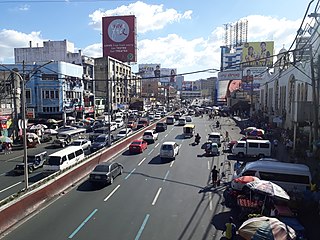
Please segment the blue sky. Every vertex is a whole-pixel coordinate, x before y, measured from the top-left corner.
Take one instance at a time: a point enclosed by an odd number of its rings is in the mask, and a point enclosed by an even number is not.
[[[0,21],[0,63],[13,63],[13,48],[18,47],[27,47],[30,41],[40,44],[46,40],[62,40],[66,39],[74,44],[77,49],[82,49],[85,55],[96,57],[102,56],[101,41],[101,17],[109,15],[124,15],[133,14],[137,16],[138,30],[138,63],[161,63],[162,67],[177,68],[179,73],[200,70],[210,68],[219,68],[219,49],[223,39],[223,23],[233,23],[243,18],[247,18],[249,27],[248,36],[248,41],[260,41],[271,40],[275,41],[275,52],[279,51],[282,46],[289,48],[298,29],[307,7],[309,0],[294,1],[290,0],[271,0],[267,1],[247,0],[219,0],[204,0],[120,1],[89,1],[76,0],[49,2],[51,1],[0,1],[1,14]],[[186,80],[195,80],[209,75],[188,75]],[[314,11],[316,0],[309,11]]]

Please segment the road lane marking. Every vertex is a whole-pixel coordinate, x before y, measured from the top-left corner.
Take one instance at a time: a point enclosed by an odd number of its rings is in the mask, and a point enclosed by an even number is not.
[[[7,174],[7,172],[0,174],[0,176],[3,176]]]
[[[160,143],[157,143],[154,148],[155,148],[160,145],[158,144]]]
[[[147,154],[149,155],[155,150],[153,149]]]
[[[167,137],[169,135],[167,134],[164,136]]]
[[[173,166],[174,162],[173,160],[170,165],[170,168]]]
[[[135,240],[139,240],[144,229],[150,216],[150,214],[147,214],[138,232],[135,238]]]
[[[163,180],[163,182],[165,182],[169,174],[169,170],[168,170]]]
[[[146,159],[147,158],[143,158],[138,164],[139,167]]]
[[[156,205],[155,204],[159,196],[162,189],[161,186],[158,190],[152,203],[152,205]]]
[[[16,159],[21,158],[25,155],[21,155],[16,157],[15,157],[11,159],[6,160],[5,162],[9,162]]]
[[[209,159],[207,163],[208,170],[210,170],[210,164]]]
[[[104,199],[105,202],[115,193],[120,186],[119,184],[108,196]]]
[[[95,209],[80,225],[78,227],[68,238],[70,239],[74,237],[81,229],[90,219],[91,218],[92,218],[94,214],[99,210],[97,209]]]
[[[135,167],[125,178],[126,181],[136,169]]]
[[[0,193],[5,192],[3,191],[9,190],[9,189],[14,187],[22,183],[21,181],[19,182],[18,182],[4,189],[0,190]]]
[[[209,192],[209,208],[211,212],[213,208],[212,203],[212,194],[213,193]]]

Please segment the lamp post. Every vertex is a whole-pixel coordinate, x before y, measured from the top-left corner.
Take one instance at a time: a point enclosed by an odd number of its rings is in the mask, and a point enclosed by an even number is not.
[[[28,177],[28,172],[27,151],[27,146],[26,125],[26,105],[25,84],[25,62],[23,61],[22,65],[22,69],[23,75],[20,74],[18,69],[16,68],[12,70],[2,64],[0,64],[0,66],[4,67],[7,70],[19,77],[21,84],[21,108],[22,128],[22,133],[23,149],[23,153],[24,173],[24,178],[25,186],[24,191],[27,191],[29,186]],[[50,60],[50,61],[39,66],[33,69],[30,73],[35,73],[41,68],[44,66],[53,62],[53,60]]]

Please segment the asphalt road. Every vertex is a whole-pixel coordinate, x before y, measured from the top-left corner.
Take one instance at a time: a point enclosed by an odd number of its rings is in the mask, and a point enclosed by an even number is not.
[[[210,169],[216,164],[221,171],[226,172],[227,176],[223,181],[230,181],[232,172],[227,172],[227,154],[214,157],[207,157],[203,155],[204,151],[201,147],[192,145],[193,139],[184,139],[182,135],[182,127],[176,126],[169,126],[167,131],[159,134],[159,140],[149,145],[147,150],[142,154],[130,155],[127,150],[110,161],[118,161],[124,165],[124,173],[115,179],[113,185],[101,188],[95,188],[85,179],[66,194],[62,196],[47,207],[6,235],[3,239],[11,240],[28,239],[44,239],[48,240],[67,239],[136,239],[220,239],[222,227],[226,221],[230,210],[222,205],[224,185],[214,189],[210,183]],[[160,161],[159,154],[161,142],[173,140],[180,144],[180,152],[175,161]],[[204,142],[207,134],[214,130],[211,125],[215,122],[210,122],[205,118],[194,118],[194,123]],[[232,120],[225,118],[220,120],[223,128],[219,129],[223,135],[227,130],[232,140],[240,137],[239,129],[234,126]]]
[[[23,150],[15,150],[8,154],[1,154],[0,157],[0,201],[11,195],[16,193],[25,188],[24,175],[16,176],[13,174],[13,170],[16,164],[23,162]],[[28,148],[27,152],[30,156],[47,150],[48,155],[53,153],[62,149],[63,148],[57,148],[53,146],[51,142],[43,143],[35,147],[37,148]],[[29,185],[34,183],[46,177],[46,175],[42,173],[42,168],[37,168],[33,173],[29,174],[28,181],[29,181]],[[121,130],[118,129],[111,133],[115,136]],[[85,150],[85,155],[90,154],[91,153]]]

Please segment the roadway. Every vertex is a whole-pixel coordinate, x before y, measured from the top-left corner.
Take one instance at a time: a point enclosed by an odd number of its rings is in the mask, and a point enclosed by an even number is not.
[[[227,154],[214,157],[205,157],[201,145],[195,146],[191,145],[194,139],[184,139],[182,135],[182,127],[169,125],[167,131],[159,134],[159,140],[149,145],[147,150],[141,154],[131,155],[126,150],[109,161],[116,161],[124,164],[124,173],[115,179],[113,185],[101,188],[95,188],[85,179],[68,192],[16,228],[2,239],[31,239],[35,238],[51,240],[64,239],[144,239],[221,239],[221,229],[227,219],[229,209],[222,206],[224,185],[214,188],[210,184],[210,169],[216,164],[221,171],[226,169]],[[160,161],[159,154],[161,142],[173,140],[180,144],[180,152],[175,161]],[[201,142],[205,141],[206,135],[213,130],[212,123],[205,118],[194,118],[196,130],[202,137]],[[238,128],[233,125],[231,120],[226,118],[220,120],[222,126],[221,133],[228,131],[231,138],[236,139],[240,137]],[[232,175],[228,174],[225,181],[229,181]]]

